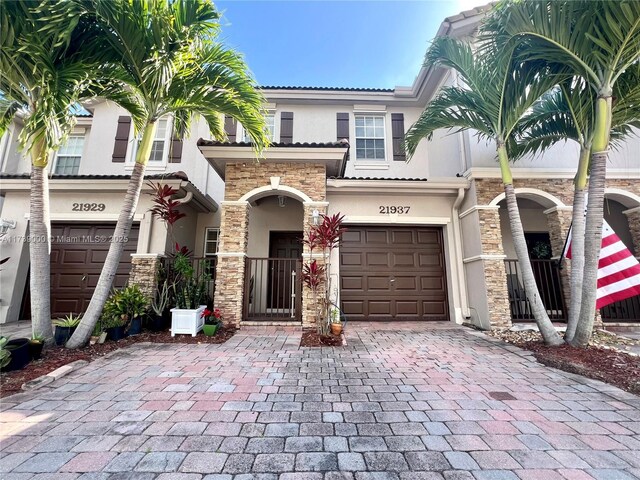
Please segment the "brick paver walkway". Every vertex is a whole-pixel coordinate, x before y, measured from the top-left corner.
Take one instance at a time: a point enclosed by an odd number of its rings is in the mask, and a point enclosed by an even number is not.
[[[346,348],[298,349],[300,332],[283,329],[262,329],[257,336],[248,330],[221,346],[140,344],[98,361],[42,390],[10,397],[2,402],[0,479],[100,479],[317,480],[532,479],[640,479],[640,398],[601,383],[553,370],[535,363],[530,355],[467,329],[443,325],[350,325]]]

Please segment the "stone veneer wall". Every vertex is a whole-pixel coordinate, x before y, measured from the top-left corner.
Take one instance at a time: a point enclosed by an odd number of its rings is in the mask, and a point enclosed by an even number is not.
[[[504,261],[504,254],[500,224],[499,208],[478,210],[479,223],[482,242],[482,255],[497,257],[495,258],[482,258],[485,279],[488,308],[492,327],[499,328],[507,328],[511,326],[511,316],[506,278],[506,271]]]
[[[225,201],[239,200],[244,195],[255,188],[270,185],[270,177],[280,177],[280,184],[300,190],[310,197],[314,201],[324,201],[326,197],[326,165],[318,164],[276,163],[257,163],[245,163],[227,164],[225,174]]]
[[[217,267],[216,284],[216,306],[222,310],[225,320],[239,327],[243,319],[243,304],[245,277],[245,268],[248,234],[249,210],[250,204],[238,201],[247,193],[257,188],[271,185],[271,177],[279,177],[279,185],[297,189],[311,198],[312,203],[304,203],[305,225],[301,225],[301,229],[306,231],[311,224],[313,210],[318,209],[322,214],[326,209],[326,168],[324,164],[272,163],[227,163],[225,175],[225,199],[222,203],[222,211],[220,231],[220,243]],[[302,299],[302,325],[311,328],[315,323],[315,311],[310,290],[303,284]],[[275,189],[274,194],[280,193]],[[308,253],[306,246],[304,252]]]
[[[630,209],[624,212],[627,217],[629,227],[634,249],[634,255],[638,258],[640,258],[640,207],[635,207],[637,208]]]
[[[302,324],[303,328],[314,328],[316,325],[316,317],[317,313],[312,290],[303,283],[302,296]],[[309,231],[313,221],[313,212],[316,208],[322,214],[326,214],[326,206],[309,205],[304,205],[305,233]],[[303,264],[308,263],[315,259],[319,265],[326,265],[326,259],[321,255],[317,255],[321,252],[314,252],[313,257],[310,257],[310,253],[309,246],[305,244],[303,247]],[[323,284],[320,289],[324,288]]]
[[[245,273],[245,253],[247,249],[248,235],[249,207],[248,202],[228,203],[222,201],[222,211],[221,216],[219,253],[216,270],[216,283],[215,306],[220,309],[226,322],[239,326],[242,320]]]
[[[138,285],[140,289],[147,297],[151,301],[154,297],[156,293],[157,283],[157,275],[161,260],[161,255],[147,254],[140,255],[134,254],[131,261],[131,270],[128,282],[129,285]]]

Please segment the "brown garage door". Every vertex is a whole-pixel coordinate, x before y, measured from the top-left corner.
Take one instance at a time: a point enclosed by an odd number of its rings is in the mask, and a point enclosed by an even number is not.
[[[52,224],[51,279],[51,312],[53,318],[64,316],[72,312],[77,314],[85,311],[88,306],[102,269],[109,247],[109,242],[104,240],[113,235],[115,224]],[[125,286],[131,267],[131,253],[135,253],[139,234],[139,225],[133,225],[120,262],[113,284],[117,288]],[[21,318],[30,318],[28,293],[27,292]],[[29,281],[25,289],[29,290]]]
[[[340,249],[340,271],[341,307],[349,320],[448,320],[448,310],[442,232],[441,228],[375,227],[349,227],[343,237]]]

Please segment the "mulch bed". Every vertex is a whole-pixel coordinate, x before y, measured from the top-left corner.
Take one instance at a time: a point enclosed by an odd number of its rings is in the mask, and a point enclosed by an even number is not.
[[[515,332],[492,332],[492,336],[500,338],[519,347],[532,351],[538,362],[551,367],[608,383],[635,394],[640,394],[640,357],[629,354],[615,348],[607,348],[602,344],[613,343],[607,338],[612,336],[608,334],[600,333],[594,335],[594,344],[585,348],[562,345],[557,347],[545,346],[541,339],[531,340],[532,332],[520,335]],[[617,343],[626,343],[627,339],[623,339]],[[537,331],[534,335],[540,337]]]
[[[214,337],[208,337],[201,333],[194,337],[190,335],[177,335],[172,338],[169,331],[155,332],[146,332],[117,341],[107,341],[102,344],[89,345],[81,349],[73,350],[55,346],[47,348],[43,353],[43,358],[29,363],[24,369],[10,372],[0,372],[0,398],[20,392],[22,384],[28,381],[47,374],[60,367],[78,360],[92,361],[118,349],[142,342],[184,344],[220,344],[225,342],[236,333],[236,329],[232,327],[221,327]]]
[[[314,330],[304,331],[301,338],[300,347],[324,347],[328,346],[330,347],[341,346],[343,345],[341,336],[327,335],[320,335]]]

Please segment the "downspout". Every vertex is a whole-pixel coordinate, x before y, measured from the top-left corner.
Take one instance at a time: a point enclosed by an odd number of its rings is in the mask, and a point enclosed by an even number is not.
[[[471,318],[470,308],[469,308],[467,284],[464,264],[463,259],[462,235],[461,231],[459,215],[459,208],[464,198],[465,190],[464,188],[458,188],[458,193],[452,208],[453,229],[455,250],[456,268],[458,270],[460,299],[460,303],[463,317],[467,320]]]

